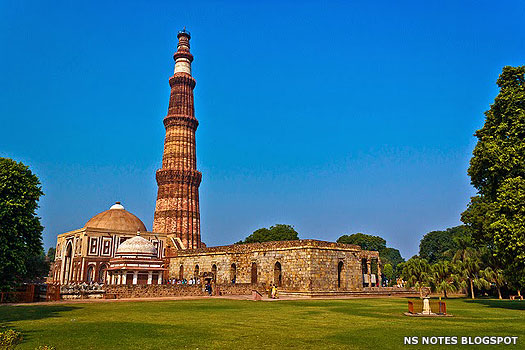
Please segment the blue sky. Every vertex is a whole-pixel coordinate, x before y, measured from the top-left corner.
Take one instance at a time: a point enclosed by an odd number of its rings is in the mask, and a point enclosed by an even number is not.
[[[87,220],[119,200],[151,229],[156,195],[155,170],[160,167],[164,133],[162,122],[167,110],[177,31],[186,26],[192,32],[193,73],[198,83],[195,89],[198,167],[204,177],[200,188],[202,236],[207,245],[231,244],[259,228],[279,223],[293,224],[301,238],[336,240],[340,235],[361,232],[382,236],[406,258],[417,253],[420,238],[427,232],[458,225],[460,216],[474,191],[465,172],[476,140],[471,134],[483,125],[484,115],[498,92],[495,82],[504,65],[524,65],[525,42],[524,1],[401,1],[265,2],[131,1],[87,2],[5,1],[0,3],[0,155],[24,162],[40,177],[45,194],[39,212],[43,222],[45,247],[54,246],[56,234],[82,227]]]

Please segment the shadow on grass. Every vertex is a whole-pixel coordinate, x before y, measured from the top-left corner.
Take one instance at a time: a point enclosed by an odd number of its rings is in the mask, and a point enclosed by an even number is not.
[[[466,303],[482,305],[493,308],[499,308],[515,310],[525,310],[525,301],[515,300],[508,300],[486,299],[478,299],[470,300],[466,299],[465,301]]]
[[[61,313],[72,311],[79,308],[74,306],[57,305],[49,306],[26,306],[23,305],[19,306],[4,306],[0,307],[0,325],[5,324],[12,322],[27,320],[38,320],[53,317],[57,317],[61,316]]]

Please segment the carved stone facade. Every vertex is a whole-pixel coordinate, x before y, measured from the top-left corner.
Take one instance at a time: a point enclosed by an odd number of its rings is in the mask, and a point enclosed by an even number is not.
[[[86,223],[83,228],[60,234],[57,238],[55,261],[51,266],[48,282],[61,284],[80,283],[108,283],[108,269],[110,265],[110,260],[116,257],[116,252],[120,245],[130,238],[136,237],[137,231],[146,229],[142,221],[132,214],[126,211],[118,202],[110,209],[95,216]],[[165,253],[168,238],[166,234],[162,234],[142,231],[141,236],[148,240],[157,249],[156,258],[165,261]]]
[[[153,231],[172,235],[177,238],[177,248],[182,249],[190,249],[202,247],[200,232],[199,187],[201,180],[201,174],[196,168],[196,150],[195,133],[198,126],[198,122],[194,114],[194,105],[193,90],[195,86],[195,80],[191,75],[191,63],[193,59],[189,46],[190,34],[185,30],[178,33],[179,41],[177,51],[174,55],[175,65],[175,73],[169,80],[171,91],[167,116],[163,119],[166,132],[162,164],[162,168],[157,171],[156,176],[158,191],[153,226]]]
[[[297,240],[293,241],[272,242],[245,244],[185,250],[168,249],[169,265],[169,278],[182,279],[188,279],[197,276],[204,278],[208,277],[218,284],[239,283],[249,283],[267,286],[274,284],[284,291],[305,293],[329,291],[354,291],[361,290],[366,286],[375,286],[379,285],[380,270],[373,273],[367,269],[368,263],[374,262],[378,267],[379,257],[378,252],[372,251],[363,251],[359,246],[312,240]],[[371,280],[375,282],[370,285],[364,280]]]

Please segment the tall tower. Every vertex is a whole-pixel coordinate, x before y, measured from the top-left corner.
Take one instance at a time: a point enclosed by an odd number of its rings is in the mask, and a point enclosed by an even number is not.
[[[156,171],[158,190],[153,226],[153,232],[172,234],[182,242],[182,248],[191,249],[202,247],[200,232],[199,187],[202,175],[196,168],[196,148],[195,133],[198,126],[198,122],[194,115],[194,103],[193,90],[196,83],[191,74],[191,64],[193,57],[190,51],[190,33],[184,29],[178,33],[178,43],[177,50],[174,55],[175,65],[174,75],[169,79],[171,90],[167,116],[163,119],[166,132],[162,164],[162,168]]]

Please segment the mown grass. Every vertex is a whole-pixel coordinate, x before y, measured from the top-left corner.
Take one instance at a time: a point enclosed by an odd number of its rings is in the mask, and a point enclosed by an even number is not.
[[[455,316],[448,318],[415,318],[402,316],[407,307],[406,299],[299,300],[295,301],[261,302],[217,299],[194,300],[96,303],[82,304],[78,303],[47,305],[0,306],[0,323],[21,331],[25,338],[19,349],[34,349],[37,345],[46,344],[56,346],[57,350],[92,349],[102,350],[107,349],[370,349],[425,348],[421,346],[402,345],[404,336],[519,336],[518,345],[503,347],[525,349],[525,302],[515,301],[453,299],[447,302],[447,310]],[[464,347],[489,349],[498,347],[485,345]],[[451,349],[455,346],[428,346],[433,349]]]

